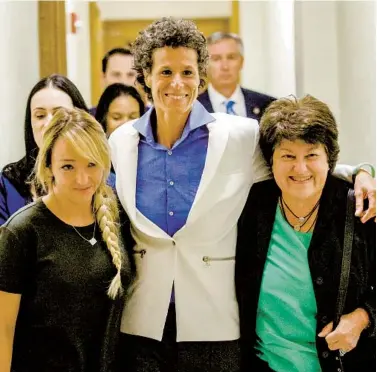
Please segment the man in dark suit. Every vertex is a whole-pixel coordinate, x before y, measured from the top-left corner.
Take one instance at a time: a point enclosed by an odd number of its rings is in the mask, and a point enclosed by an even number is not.
[[[253,118],[259,121],[265,109],[275,98],[271,96],[240,87],[238,83],[244,60],[243,55],[243,43],[241,38],[236,34],[220,32],[216,32],[208,37],[207,41],[210,58],[208,71],[209,83],[207,90],[197,98],[209,112],[221,112]]]

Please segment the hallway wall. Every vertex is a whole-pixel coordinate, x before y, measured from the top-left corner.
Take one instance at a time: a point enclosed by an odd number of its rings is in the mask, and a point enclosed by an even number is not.
[[[24,146],[23,133],[25,110],[27,97],[31,89],[39,79],[39,50],[37,13],[38,3],[33,1],[14,1],[4,2],[0,1],[0,49],[2,53],[0,60],[0,138],[1,142],[0,149],[0,167],[19,159],[24,155]]]

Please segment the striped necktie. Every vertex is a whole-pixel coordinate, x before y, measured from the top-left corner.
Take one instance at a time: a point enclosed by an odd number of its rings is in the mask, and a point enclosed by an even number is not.
[[[230,101],[226,102],[226,113],[232,115],[237,115],[236,112],[235,112],[233,107],[235,103],[235,101],[229,100]]]

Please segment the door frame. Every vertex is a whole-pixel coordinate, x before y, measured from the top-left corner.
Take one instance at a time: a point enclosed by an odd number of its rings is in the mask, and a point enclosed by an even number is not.
[[[66,38],[66,22],[65,1],[44,1],[38,0],[38,19],[39,41],[39,62],[40,78],[44,77],[54,73],[65,75],[67,74]]]

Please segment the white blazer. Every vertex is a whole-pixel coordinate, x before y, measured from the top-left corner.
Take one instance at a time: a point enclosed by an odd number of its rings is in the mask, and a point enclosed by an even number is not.
[[[134,249],[137,272],[137,276],[129,291],[129,296],[122,317],[121,332],[161,340],[169,305],[172,288],[174,282],[177,331],[177,341],[213,341],[234,340],[239,338],[239,328],[238,307],[235,294],[234,275],[237,221],[243,209],[251,184],[265,179],[270,175],[263,159],[258,145],[259,133],[258,122],[252,119],[220,113],[212,114],[216,120],[208,124],[209,137],[206,161],[200,184],[196,196],[185,225],[171,237],[137,210],[135,204],[135,199],[139,134],[131,122],[119,127],[110,138],[112,158],[116,175],[116,189],[122,205],[130,218],[132,234],[136,242]]]

